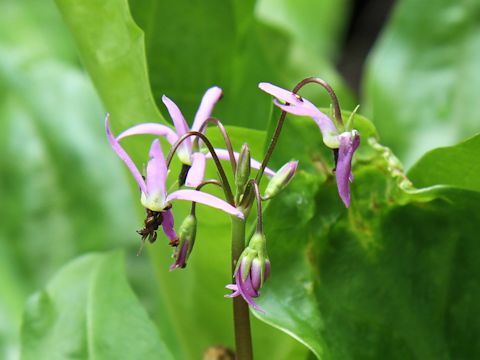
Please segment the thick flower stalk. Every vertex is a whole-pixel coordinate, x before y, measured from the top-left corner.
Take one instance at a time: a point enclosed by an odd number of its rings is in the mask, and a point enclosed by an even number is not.
[[[360,133],[356,130],[340,132],[331,119],[317,108],[316,106],[306,99],[292,92],[268,83],[259,83],[260,89],[275,97],[274,101],[275,105],[285,112],[299,116],[306,116],[312,118],[318,126],[322,134],[324,144],[329,148],[333,150],[335,155],[336,169],[335,175],[339,194],[346,207],[350,206],[350,184],[353,180],[353,175],[351,169],[352,158],[360,143]]]
[[[260,295],[260,290],[264,282],[268,277],[270,273],[270,261],[267,255],[266,248],[266,241],[264,233],[256,232],[251,239],[248,245],[242,253],[238,261],[234,274],[235,283],[227,285],[226,288],[234,292],[224,297],[233,297],[242,296],[251,307],[259,311],[264,311],[252,300]]]

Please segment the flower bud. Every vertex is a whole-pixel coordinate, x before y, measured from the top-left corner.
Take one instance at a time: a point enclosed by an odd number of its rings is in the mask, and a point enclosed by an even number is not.
[[[230,297],[242,296],[248,304],[252,306],[253,308],[261,311],[260,307],[252,299],[260,295],[260,290],[268,276],[270,272],[270,262],[266,253],[266,240],[264,234],[256,232],[252,237],[248,245],[240,256],[234,273],[235,283],[226,286],[235,292],[225,296]]]
[[[173,270],[177,268],[185,268],[187,260],[192,250],[195,241],[196,233],[197,221],[195,215],[190,214],[185,218],[180,227],[178,231],[179,244],[176,248],[174,254],[175,262],[170,266],[170,270]]]
[[[251,170],[251,159],[250,152],[249,148],[247,144],[243,144],[239,156],[235,176],[235,182],[237,189],[237,195],[243,194],[246,185],[249,179]]]
[[[280,193],[290,182],[295,174],[298,165],[298,161],[290,161],[284,165],[278,171],[271,179],[267,186],[265,191],[264,198],[268,199],[273,197]]]

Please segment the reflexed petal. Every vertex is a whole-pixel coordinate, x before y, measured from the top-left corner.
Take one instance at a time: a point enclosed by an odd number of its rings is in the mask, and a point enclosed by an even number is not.
[[[321,133],[325,135],[332,135],[337,134],[337,130],[334,124],[330,118],[310,103],[308,107],[302,106],[287,105],[279,103],[275,98],[273,103],[282,110],[294,115],[301,116],[307,116],[312,118],[320,129]],[[308,102],[305,98],[302,102]]]
[[[298,104],[303,105],[301,100],[305,100],[304,99],[296,95],[290,91],[269,83],[261,82],[258,86],[261,90],[285,102],[292,104]]]
[[[155,139],[152,143],[149,154],[150,158],[147,165],[146,172],[146,177],[147,197],[151,195],[156,195],[160,196],[160,201],[165,199],[166,193],[165,185],[166,186],[167,169],[164,156],[161,147],[159,140]]]
[[[241,296],[241,295],[238,289],[237,285],[233,284],[229,284],[225,286],[228,289],[234,291],[233,293],[224,295],[224,297],[228,298],[232,298],[237,296]]]
[[[215,151],[217,155],[220,160],[229,160],[230,158],[228,152],[228,150],[215,148]],[[251,164],[251,168],[258,170],[261,166],[261,162],[258,161],[254,159],[251,159],[250,166]],[[266,167],[264,171],[265,175],[271,177],[275,175],[275,171],[267,167]],[[234,158],[238,161],[240,155],[238,152],[234,152]],[[207,159],[212,159],[212,155],[209,153],[205,154],[205,155]]]
[[[143,123],[134,126],[127,129],[117,136],[117,140],[119,141],[124,138],[129,136],[136,135],[155,135],[165,137],[169,143],[173,145],[178,139],[178,134],[169,127],[161,124],[155,123]]]
[[[181,200],[192,201],[210,206],[221,210],[229,214],[234,215],[244,220],[244,216],[243,212],[221,199],[210,194],[195,190],[184,189],[182,190],[178,190],[172,193],[167,196],[166,202],[169,202],[173,200]]]
[[[200,128],[204,121],[208,119],[213,111],[215,105],[221,98],[223,94],[222,89],[216,86],[207,90],[204,95],[202,99],[199,107],[195,116],[191,129],[194,131],[199,131]]]
[[[206,160],[204,154],[199,152],[192,153],[192,163],[191,167],[188,172],[185,183],[188,186],[193,187],[197,187],[203,181],[205,170],[205,166]]]
[[[259,88],[280,100],[289,104],[290,105],[282,104],[276,100],[274,100],[275,105],[282,109],[282,110],[295,115],[302,116],[309,116],[316,122],[324,136],[328,135],[337,134],[336,127],[330,118],[319,110],[316,106],[306,99],[295,94],[290,91],[281,88],[272,84],[266,83],[260,83]]]
[[[169,239],[172,242],[178,239],[178,237],[174,228],[174,218],[172,213],[170,209],[166,210],[167,211],[162,212],[163,219],[162,223],[162,227],[165,234]]]
[[[109,142],[113,149],[124,163],[125,163],[130,171],[134,177],[140,188],[143,193],[147,193],[147,186],[140,172],[133,162],[127,153],[121,146],[112,134],[109,123],[109,114],[107,114],[105,121],[105,125],[107,137]]]
[[[244,299],[250,306],[258,311],[263,312],[264,312],[255,302],[252,298],[259,295],[254,291],[253,290],[252,292],[253,288],[251,284],[250,276],[248,277],[246,282],[245,282],[241,279],[240,270],[235,277],[237,288],[241,295]]]
[[[355,129],[351,133],[349,132],[343,133],[339,136],[340,144],[338,156],[338,160],[336,166],[336,180],[339,194],[346,207],[349,207],[350,201],[350,191],[349,184],[353,177],[351,170],[351,164],[353,155],[360,143],[360,138],[359,134]]]
[[[182,136],[186,133],[190,131],[188,126],[183,115],[177,105],[170,99],[165,95],[161,97],[164,104],[165,104],[175,126],[178,137]],[[191,139],[189,138],[184,141],[185,146],[190,154],[191,150]]]

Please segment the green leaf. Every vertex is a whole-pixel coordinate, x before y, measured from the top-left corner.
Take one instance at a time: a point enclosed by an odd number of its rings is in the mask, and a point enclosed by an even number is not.
[[[476,191],[480,191],[480,163],[476,160],[480,154],[480,134],[473,137],[457,145],[433,150],[424,155],[409,171],[408,175],[417,187],[425,187],[440,184],[452,186],[463,189]]]
[[[333,176],[312,160],[306,166],[301,161],[296,177],[288,189],[277,198],[273,199],[263,215],[272,271],[258,301],[267,313],[256,315],[264,321],[290,334],[309,347],[318,359],[398,359],[413,358],[430,359],[454,357],[475,358],[480,355],[480,348],[474,339],[480,328],[477,314],[480,309],[480,267],[477,260],[480,255],[477,227],[480,217],[479,205],[480,193],[449,186],[415,189],[405,175],[400,163],[388,149],[379,145],[374,138],[362,137],[362,143],[353,168],[355,179],[352,185],[352,206],[346,210],[340,201]],[[320,150],[310,158],[327,163]],[[423,160],[426,173],[433,168]],[[280,142],[278,151],[287,151]],[[308,137],[302,136],[302,143],[309,141]],[[469,155],[480,155],[472,150]]]
[[[121,167],[105,140],[103,125],[103,111],[91,85],[75,63],[75,51],[53,3],[38,4],[33,1],[1,2],[0,13],[7,15],[0,25],[0,170],[1,174],[0,199],[0,256],[2,280],[0,287],[0,359],[12,359],[17,352],[18,332],[25,299],[33,291],[39,288],[61,265],[81,252],[106,249],[133,244],[128,230],[135,226],[135,214],[131,197],[125,189],[128,185]],[[134,261],[129,265],[144,274],[146,266]]]
[[[434,0],[426,2],[411,0],[402,0],[398,5],[380,40],[373,51],[368,65],[365,86],[368,115],[374,120],[384,142],[389,145],[409,166],[426,151],[439,146],[451,145],[470,135],[478,130],[478,116],[480,105],[477,100],[480,95],[480,72],[478,72],[478,59],[480,55],[480,41],[477,35],[480,28],[479,16],[480,2],[465,0],[452,2],[448,0]]]
[[[327,59],[332,59],[336,53],[341,42],[341,36],[343,32],[349,11],[350,0],[331,1],[305,0],[298,1],[284,0],[258,0],[257,5],[256,12],[259,18],[268,23],[284,29],[289,32],[296,43],[303,46],[314,50],[313,52]]]
[[[145,53],[144,33],[135,23],[131,17],[127,0],[110,0],[103,2],[101,6],[94,0],[81,1],[67,0],[55,0],[77,43],[83,62],[91,77],[106,107],[115,123],[126,125],[132,122],[162,121],[162,117],[158,111],[151,93]]]
[[[107,254],[96,254],[84,256],[73,261],[67,265],[52,279],[47,288],[32,296],[27,305],[22,327],[22,359],[55,359],[78,358],[121,359],[143,358],[148,359],[173,359],[167,347],[161,340],[157,330],[135,296],[126,279],[123,263],[123,256],[118,252]]]

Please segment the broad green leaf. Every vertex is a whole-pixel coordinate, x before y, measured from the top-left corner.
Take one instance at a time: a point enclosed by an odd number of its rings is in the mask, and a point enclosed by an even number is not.
[[[34,1],[23,0],[16,2],[2,2],[0,6],[2,17],[0,24],[0,196],[1,209],[0,230],[1,293],[0,302],[0,359],[15,359],[18,351],[17,340],[23,305],[27,296],[45,283],[61,265],[81,252],[106,249],[134,244],[127,230],[134,226],[136,214],[133,210],[130,195],[124,188],[128,185],[119,163],[111,156],[111,151],[105,141],[103,126],[104,113],[91,85],[78,67],[74,47],[52,1],[38,4]],[[132,260],[128,266],[135,269],[135,285],[148,295],[137,279],[150,270],[147,266]]]
[[[336,55],[347,18],[349,14],[349,0],[334,1],[322,0],[303,0],[299,1],[287,0],[258,0],[256,10],[258,17],[268,23],[282,28],[289,32],[296,43],[308,48],[314,49],[314,53],[327,59],[331,59]]]
[[[409,165],[426,151],[439,146],[451,145],[479,130],[478,124],[480,105],[477,100],[480,95],[480,73],[478,69],[478,60],[480,56],[480,38],[478,34],[480,30],[480,2],[465,0],[460,1],[438,0],[427,1],[401,0],[395,10],[391,19],[371,56],[367,70],[365,88],[365,94],[367,113],[375,122],[384,142],[389,146]]]
[[[126,359],[140,358],[145,359],[173,359],[167,347],[162,341],[157,330],[131,289],[126,279],[122,256],[120,252],[87,255],[74,260],[59,271],[45,289],[33,295],[28,302],[22,326],[22,359],[62,359],[71,358]]]
[[[306,166],[301,162],[299,172],[290,187],[277,198],[272,200],[264,215],[269,254],[273,270],[258,301],[267,313],[256,315],[262,320],[290,334],[309,347],[319,359],[334,359],[477,358],[480,353],[476,338],[480,330],[477,314],[480,309],[480,267],[476,260],[480,254],[477,230],[480,193],[447,186],[415,189],[406,176],[399,162],[389,150],[379,145],[374,138],[362,137],[362,143],[353,169],[355,180],[352,185],[352,206],[346,210],[339,199],[333,177],[319,165],[316,175],[313,171],[319,158],[329,164],[320,150],[310,151],[311,163]],[[290,142],[279,144],[280,153],[285,145],[294,150]],[[434,168],[425,162],[425,171]],[[311,141],[307,136],[302,136],[302,142]]]
[[[410,170],[408,174],[411,180],[419,187],[425,187],[437,184],[449,185],[463,189],[476,191],[480,191],[480,164],[477,160],[480,153],[480,136],[477,135],[457,145],[449,147],[434,149],[423,156]]]
[[[80,1],[68,0],[55,0],[77,43],[82,60],[92,79],[106,108],[111,114],[116,123],[125,125],[133,121],[141,122],[154,121],[162,121],[162,117],[158,111],[151,93],[145,53],[144,33],[135,23],[131,17],[127,0],[105,0],[101,5],[95,0]]]
[[[285,66],[284,57],[285,50],[288,46],[288,39],[280,32],[258,23],[253,16],[253,7],[251,2],[241,6],[238,1],[226,1],[218,0],[206,2],[194,3],[182,0],[174,2],[155,0],[141,2],[130,1],[133,18],[144,31],[149,70],[153,93],[158,105],[162,108],[160,97],[165,94],[177,102],[188,119],[192,120],[202,95],[206,89],[214,85],[220,86],[225,92],[224,100],[218,105],[216,114],[227,124],[264,129],[268,120],[269,105],[256,96],[259,92],[256,88],[258,83],[263,80],[278,81]]]

